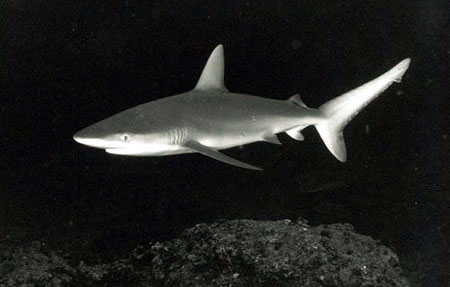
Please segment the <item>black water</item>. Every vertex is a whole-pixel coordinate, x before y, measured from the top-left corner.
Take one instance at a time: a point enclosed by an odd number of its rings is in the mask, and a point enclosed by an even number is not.
[[[398,252],[413,281],[424,286],[441,286],[449,280],[450,210],[450,164],[449,95],[448,78],[450,74],[450,4],[445,1],[213,1],[129,1],[44,1],[2,0],[0,4],[0,168],[0,218],[2,226],[22,228],[32,238],[77,246],[87,254],[119,254],[142,242],[171,238],[187,227],[199,222],[209,222],[221,218],[275,219],[304,217],[314,224],[345,222],[353,224],[358,231],[378,239]],[[299,92],[308,106],[314,107],[379,75],[407,56],[413,59],[403,83],[394,85],[352,121],[345,130],[349,159],[344,165],[331,157],[314,129],[305,130],[306,141],[300,143],[281,135],[282,147],[260,142],[227,152],[232,156],[263,167],[263,172],[245,171],[195,154],[156,158],[130,158],[114,156],[76,144],[71,138],[75,132],[95,122],[131,106],[189,90],[193,87],[210,52],[219,43],[224,44],[226,56],[226,85],[233,91],[280,99]]]

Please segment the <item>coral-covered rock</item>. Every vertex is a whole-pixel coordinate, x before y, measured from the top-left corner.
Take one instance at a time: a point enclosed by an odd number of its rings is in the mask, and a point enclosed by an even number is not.
[[[25,244],[21,246],[12,246],[0,245],[0,286],[31,286],[66,286],[72,281],[72,277],[75,273],[75,269],[70,266],[66,260],[55,252],[50,250],[44,243],[34,241],[29,244]]]
[[[315,227],[308,226],[304,221],[291,222],[290,220],[273,221],[235,220],[218,222],[211,224],[200,224],[187,230],[177,239],[138,247],[125,259],[93,265],[89,265],[83,262],[72,262],[77,266],[70,266],[65,258],[43,248],[41,243],[34,243],[28,247],[10,247],[0,246],[0,286],[400,286],[410,286],[402,274],[397,256],[391,250],[369,237],[356,234],[350,225],[344,224],[323,225]]]
[[[180,238],[169,242],[154,244],[147,255],[152,257],[151,263],[142,273],[148,284],[159,286],[410,286],[403,276],[397,256],[389,249],[370,238],[354,233],[350,225],[340,224],[312,227],[301,221],[295,223],[288,220],[282,221],[263,221],[237,220],[211,224],[200,224],[184,232]]]

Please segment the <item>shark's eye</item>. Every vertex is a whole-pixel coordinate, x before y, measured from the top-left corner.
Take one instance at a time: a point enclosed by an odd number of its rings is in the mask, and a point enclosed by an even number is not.
[[[130,140],[130,136],[126,134],[124,134],[120,136],[120,140],[124,142],[128,142]]]

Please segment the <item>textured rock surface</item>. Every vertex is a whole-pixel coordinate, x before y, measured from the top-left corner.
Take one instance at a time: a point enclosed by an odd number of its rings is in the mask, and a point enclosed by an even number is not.
[[[154,244],[149,252],[153,258],[146,277],[163,286],[181,285],[192,286],[356,286],[409,286],[402,276],[397,256],[390,250],[369,237],[355,234],[350,225],[338,224],[314,227],[309,227],[305,222],[276,221],[278,222],[241,220],[242,221],[230,221],[208,225],[202,224],[186,231],[181,238],[162,244]]]
[[[65,286],[69,285],[100,286],[410,286],[402,274],[397,256],[389,249],[370,238],[354,233],[350,225],[340,224],[312,227],[308,226],[305,222],[235,220],[237,221],[224,221],[212,224],[200,224],[184,232],[178,239],[136,248],[128,258],[104,264],[88,265],[82,262],[72,267],[63,259],[53,253],[45,254],[39,249],[4,249],[1,255],[7,254],[8,260],[0,262],[1,286],[14,286],[9,282],[22,283],[38,282],[36,286]]]
[[[46,245],[37,241],[34,241],[29,244],[25,244],[20,246],[14,246],[0,245],[0,286],[31,286],[65,286],[71,282],[76,272],[63,257],[55,252],[49,250]]]

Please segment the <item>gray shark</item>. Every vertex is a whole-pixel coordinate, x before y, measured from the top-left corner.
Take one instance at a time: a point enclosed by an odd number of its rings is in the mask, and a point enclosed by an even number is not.
[[[303,140],[302,129],[312,125],[316,128],[329,151],[340,161],[346,161],[346,149],[343,136],[344,126],[367,105],[394,82],[399,82],[409,66],[410,58],[405,59],[388,71],[375,79],[357,88],[328,101],[317,109],[307,107],[297,94],[286,100],[277,100],[230,92],[224,85],[224,51],[222,45],[218,45],[211,54],[194,89],[188,92],[145,103],[121,112],[84,129],[74,135],[74,140],[85,145],[102,149],[111,154],[134,156],[157,156],[187,153],[199,153],[229,164],[248,169],[259,170],[259,168],[230,157],[218,151],[259,141],[265,141],[280,145],[277,134],[285,132],[291,137],[297,140]]]

